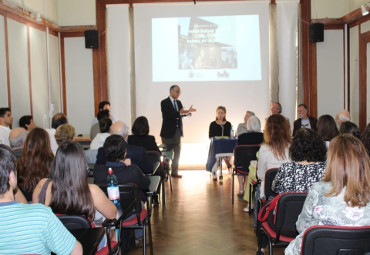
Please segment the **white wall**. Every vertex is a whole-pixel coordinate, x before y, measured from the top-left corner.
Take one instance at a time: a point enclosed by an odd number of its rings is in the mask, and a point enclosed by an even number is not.
[[[317,98],[318,100],[317,105],[318,117],[325,114],[329,114],[335,117],[336,113],[344,108],[344,71],[343,42],[343,30],[325,30],[324,38],[324,42],[316,43],[317,51]]]
[[[359,125],[359,49],[359,27],[355,26],[350,29],[350,57],[349,61],[350,67],[350,79],[349,83],[350,89],[349,88],[350,98],[350,107],[351,121]]]
[[[71,38],[65,38],[65,65],[66,87],[66,96],[67,114],[69,123],[75,127],[76,134],[89,134],[90,132],[91,124],[94,117],[94,99],[93,72],[92,49],[85,49],[85,41],[84,37],[73,37]]]
[[[5,39],[4,16],[0,16],[0,103],[0,107],[7,107],[8,105],[8,98],[7,79],[6,61],[5,40]]]
[[[108,74],[108,93],[111,106],[111,113],[115,120],[123,120],[127,125],[131,126],[131,100],[130,77],[130,63],[129,40],[129,25],[128,18],[129,20],[128,5],[124,4],[120,5],[107,5],[107,57],[109,69]]]
[[[47,60],[46,43],[46,36],[45,32],[34,28],[30,28],[30,46],[31,68],[32,94],[32,98],[33,118],[37,126],[43,127],[43,120],[48,114],[49,101],[48,90]]]
[[[95,0],[56,0],[58,3],[58,14],[59,20],[58,24],[61,26],[65,26],[88,25],[96,25],[96,5]]]
[[[343,0],[311,0],[311,15],[312,19],[325,18],[339,18],[349,13],[348,2],[349,2],[353,1]]]
[[[31,113],[30,108],[29,81],[28,55],[27,42],[27,26],[14,20],[8,19],[8,31],[9,59],[9,66],[11,89],[10,88],[11,100],[11,108],[14,119],[13,123],[13,127],[17,127],[20,117],[24,115],[28,115]]]

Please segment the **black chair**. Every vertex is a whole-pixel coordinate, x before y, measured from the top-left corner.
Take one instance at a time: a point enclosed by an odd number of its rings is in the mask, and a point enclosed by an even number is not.
[[[275,210],[275,215],[271,213],[266,221],[261,222],[261,226],[258,230],[258,254],[261,254],[261,249],[263,245],[262,240],[263,234],[267,237],[269,248],[269,254],[272,255],[273,253],[273,247],[278,246],[287,246],[298,234],[296,227],[296,222],[300,213],[301,213],[305,199],[306,199],[307,193],[282,193],[277,203]]]
[[[271,190],[273,180],[274,180],[279,168],[269,168],[265,173],[265,179],[264,177],[265,183],[264,181],[265,185],[264,188],[265,198],[261,198],[257,199],[257,202],[255,206],[258,214],[263,205],[267,202],[269,198],[274,197],[278,194]],[[257,222],[257,229],[261,228],[260,227],[259,222]],[[258,185],[262,182],[258,181]]]
[[[153,255],[153,247],[151,227],[150,219],[151,215],[150,206],[148,199],[147,202],[147,206],[148,210],[142,207],[140,192],[136,184],[129,183],[131,184],[118,185],[119,189],[120,197],[120,201],[121,207],[123,212],[129,212],[120,216],[120,228],[125,229],[141,229],[143,232],[143,254],[146,255],[146,248],[147,244],[146,239],[146,227],[148,227],[149,242],[150,248],[150,254]],[[107,184],[99,184],[98,186],[107,194]]]
[[[157,151],[146,151],[146,156],[149,162],[151,162],[153,166],[153,175],[155,174],[157,170],[160,165],[161,161],[161,153]]]
[[[359,255],[370,254],[370,226],[355,227],[347,226],[337,226],[320,225],[316,226],[312,226],[305,230],[302,241],[301,251],[301,255],[325,255],[334,254]]]
[[[71,215],[57,214],[57,216],[66,228],[73,233],[73,231],[78,230],[85,230],[90,229],[95,227],[94,223],[84,216],[78,215]],[[110,240],[110,232],[111,228],[119,227],[119,222],[121,221],[111,220],[108,219],[103,222],[103,226],[105,229],[107,240],[107,246],[96,252],[97,244],[98,246],[100,239],[93,249],[98,255],[115,254],[113,255],[119,254],[120,244],[120,238],[118,238],[118,242]],[[89,240],[89,249],[91,246],[91,237],[89,232],[87,238],[83,238],[86,240]],[[120,231],[118,237],[119,237],[121,233]],[[127,216],[127,211],[126,214]]]
[[[249,167],[251,159],[252,160],[256,160],[256,154],[258,151],[260,147],[260,145],[237,145],[234,149],[233,154],[234,152],[234,166],[232,174],[232,204],[234,204],[234,191],[235,181],[234,179],[235,175],[240,176],[247,176],[249,172]]]

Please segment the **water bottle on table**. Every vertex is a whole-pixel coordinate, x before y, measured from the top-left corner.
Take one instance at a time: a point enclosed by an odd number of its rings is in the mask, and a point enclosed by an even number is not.
[[[108,171],[107,182],[107,191],[109,199],[115,204],[117,208],[120,208],[120,196],[117,178],[113,173],[112,167],[111,169],[110,167]]]
[[[233,139],[234,137],[234,131],[232,126],[231,125],[230,134],[230,138]]]

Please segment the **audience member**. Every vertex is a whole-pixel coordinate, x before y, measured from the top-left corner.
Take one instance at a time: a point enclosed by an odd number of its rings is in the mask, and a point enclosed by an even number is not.
[[[339,133],[342,134],[351,134],[356,137],[356,138],[361,139],[361,131],[358,127],[357,125],[352,122],[348,121],[344,122],[343,121],[340,127]]]
[[[288,120],[284,116],[275,114],[270,116],[267,120],[264,130],[264,142],[259,150],[259,154],[257,172],[258,177],[261,181],[260,190],[260,198],[264,197],[264,179],[266,171],[271,168],[280,167],[282,163],[288,162],[290,161],[289,152],[289,147],[292,140],[290,130],[290,126]]]
[[[109,168],[112,168],[113,172],[116,176],[119,184],[133,183],[137,185],[139,189],[143,191],[147,190],[150,184],[150,179],[144,175],[140,168],[135,165],[129,165],[125,164],[126,154],[126,142],[122,136],[113,134],[107,138],[104,144],[104,150],[107,160],[105,165],[96,165],[94,169],[94,183],[98,184],[101,183],[106,183]]]
[[[11,130],[10,128],[12,124],[13,120],[13,116],[12,116],[10,108],[0,108],[0,144],[4,144],[8,146],[10,146],[9,139],[9,135]]]
[[[149,124],[147,118],[144,116],[139,116],[134,122],[131,130],[133,135],[129,135],[127,141],[129,145],[133,145],[140,146],[144,147],[146,151],[156,151],[160,152],[160,151],[155,140],[155,136],[149,135]]]
[[[343,122],[350,121],[351,119],[350,113],[346,110],[344,110],[339,112],[338,112],[336,116],[335,120],[337,124],[338,129],[340,129],[340,127]]]
[[[22,127],[28,131],[30,131],[34,128],[36,127],[35,122],[34,124],[33,117],[30,115],[25,115],[21,117],[19,121],[19,127]]]
[[[226,120],[226,108],[223,106],[218,106],[216,110],[216,120],[210,123],[209,130],[209,137],[210,139],[214,137],[221,136],[230,137],[232,127],[231,123]],[[231,169],[230,158],[231,157],[223,157],[228,169]],[[213,180],[217,182],[217,167],[216,170],[212,171]],[[219,170],[222,171],[222,169]]]
[[[370,157],[370,122],[369,122],[366,127],[362,135],[362,139],[361,139],[364,145],[366,150]]]
[[[293,162],[287,162],[282,164],[272,184],[272,188],[276,193],[295,192],[307,192],[313,184],[321,180],[324,173],[326,164],[325,162],[327,149],[324,141],[319,137],[315,131],[308,129],[299,129],[296,133],[289,150],[289,155]]]
[[[278,102],[273,102],[270,107],[271,115],[280,114],[281,114],[282,110],[282,107],[280,103]]]
[[[97,134],[101,132],[100,130],[100,126],[99,121],[106,118],[110,118],[110,115],[109,110],[100,110],[97,115],[97,119],[98,121],[93,125],[92,126],[90,130],[90,138],[93,139],[94,139]]]
[[[293,136],[295,136],[295,134],[299,129],[304,128],[310,128],[316,131],[317,129],[317,119],[308,115],[308,110],[306,105],[304,104],[300,104],[298,107],[298,117],[299,117],[295,122],[294,120]]]
[[[19,159],[22,153],[23,146],[25,141],[27,137],[28,132],[26,129],[22,128],[16,128],[11,130],[9,137],[10,146],[13,152],[17,159]]]
[[[144,147],[131,145],[126,145],[127,153],[126,158],[130,159],[132,163],[138,166],[144,173],[149,174],[153,173],[153,166],[146,156]],[[110,133],[119,135],[123,137],[125,141],[127,141],[129,128],[124,122],[120,121],[115,121],[117,122],[113,123],[110,129]],[[105,152],[103,147],[98,149],[96,165],[106,165],[106,159]]]
[[[333,139],[329,146],[327,158],[327,163],[324,180],[314,184],[308,194],[301,213],[296,224],[299,235],[289,245],[285,250],[285,254],[299,254],[301,249],[301,244],[304,231],[311,226],[316,225],[360,226],[366,226],[370,225],[370,194],[370,160],[368,155],[360,140],[350,134],[340,135]]]
[[[97,134],[90,144],[90,149],[95,150],[93,149],[97,149],[103,146],[106,138],[111,135],[109,132],[112,122],[110,118],[104,118],[99,120],[100,133]]]
[[[56,254],[82,254],[82,246],[68,230],[63,225],[51,210],[43,205],[39,204],[24,204],[16,202],[13,192],[17,186],[17,182],[16,159],[8,147],[0,144],[0,229],[1,227],[0,237],[2,242],[1,249],[1,254],[49,254],[52,252]]]
[[[19,187],[24,195],[28,201],[32,201],[32,194],[37,184],[42,178],[46,178],[49,174],[52,166],[54,157],[50,147],[50,143],[48,133],[43,129],[35,127],[29,134],[26,139],[22,152],[21,156],[18,161],[17,167]]]
[[[64,124],[59,126],[56,128],[55,136],[55,139],[58,145],[59,146],[64,143],[72,141],[75,135],[75,129],[72,125],[68,124]]]
[[[55,158],[55,171],[52,179],[44,178],[38,183],[33,194],[33,203],[41,203],[51,207],[54,213],[70,215],[83,215],[92,219],[97,223],[101,223],[100,214],[107,218],[112,219],[116,217],[117,209],[114,204],[110,201],[104,193],[97,185],[88,183],[86,164],[83,149],[79,143],[70,141],[60,145]],[[107,183],[105,178],[104,183]]]
[[[247,126],[247,122],[249,118],[249,117],[254,116],[255,116],[255,113],[251,111],[247,111],[245,114],[244,118],[244,122],[243,123],[239,123],[238,128],[237,126],[236,136],[239,136],[244,133],[248,132]]]
[[[317,127],[317,132],[320,137],[326,142],[327,147],[328,147],[330,142],[334,137],[338,135],[338,130],[335,122],[332,116],[328,115],[323,115],[319,117]]]
[[[238,145],[258,145],[262,143],[263,141],[263,134],[261,131],[261,125],[260,120],[255,116],[253,115],[248,118],[247,125],[247,132],[242,134],[238,136]],[[238,176],[239,186],[239,191],[238,196],[241,197],[244,195],[246,176]]]
[[[53,116],[51,124],[51,129],[46,129],[47,133],[48,131],[50,141],[50,145],[53,153],[55,155],[58,148],[58,145],[55,138],[56,129],[61,125],[69,123],[68,122],[67,117],[62,113],[58,113]]]
[[[99,106],[98,114],[101,111],[108,110],[109,116],[114,124],[115,120],[114,119],[110,114],[110,102],[108,101],[102,101],[100,102],[98,108]],[[90,126],[95,126],[93,125],[98,124],[99,120],[96,116],[92,122],[92,125]],[[93,138],[92,136],[91,138]]]

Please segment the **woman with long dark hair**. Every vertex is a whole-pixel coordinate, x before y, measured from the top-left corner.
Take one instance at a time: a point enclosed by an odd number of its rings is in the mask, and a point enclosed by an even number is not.
[[[320,137],[324,140],[328,148],[330,142],[334,137],[338,135],[338,130],[336,124],[336,123],[333,117],[329,115],[323,115],[319,117],[317,127],[317,132]]]
[[[51,207],[54,213],[70,215],[84,215],[92,219],[95,218],[96,211],[100,212],[105,218],[115,218],[117,210],[114,204],[109,200],[101,189],[97,185],[88,183],[87,176],[86,160],[81,145],[76,142],[68,142],[59,146],[55,159],[55,171],[52,179],[42,179],[38,184],[33,194],[33,203],[42,203]]]
[[[149,130],[150,132],[148,120],[145,116],[139,116],[134,122],[131,130],[133,135],[129,135],[127,140],[128,144],[133,145],[140,146],[144,147],[146,151],[156,151],[160,152],[159,147],[158,147],[154,136],[150,135],[149,134]]]
[[[32,201],[32,194],[38,182],[49,175],[50,170],[54,157],[51,149],[49,137],[48,133],[44,129],[35,127],[37,128],[32,129],[28,135],[24,144],[21,156],[17,163],[18,185],[22,192],[25,196],[28,201]]]

